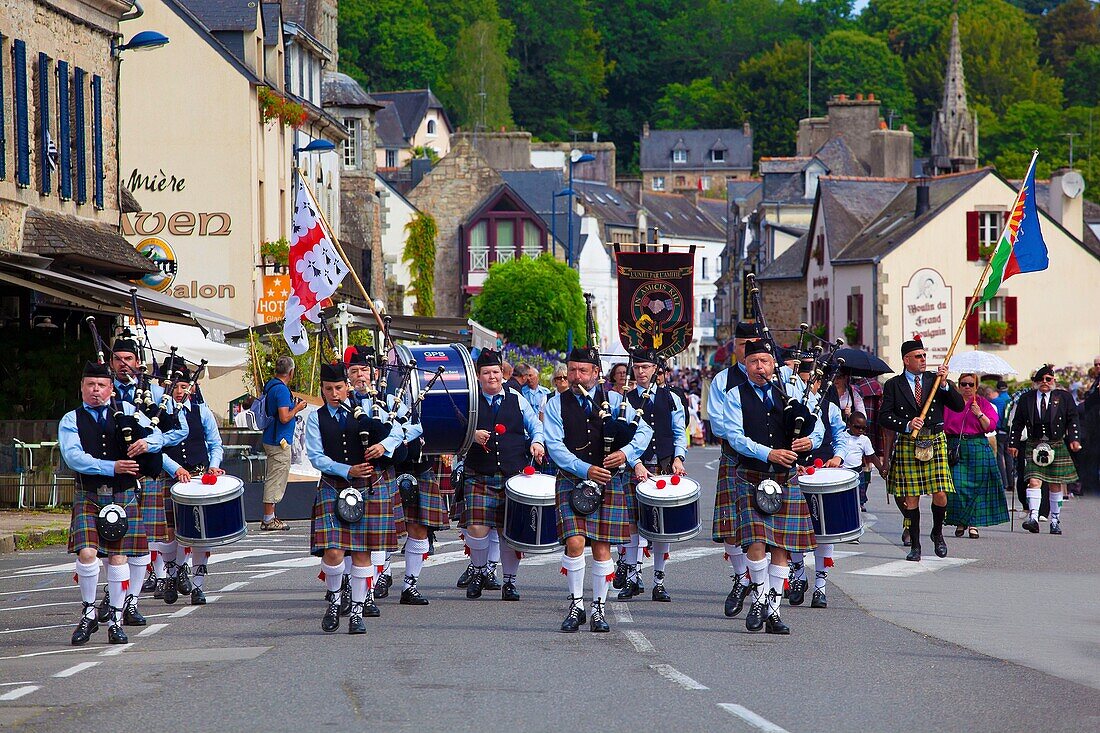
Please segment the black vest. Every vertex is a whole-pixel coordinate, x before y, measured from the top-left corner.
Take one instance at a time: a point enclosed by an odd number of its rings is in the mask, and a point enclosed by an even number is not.
[[[327,403],[318,409],[318,424],[323,451],[331,460],[350,466],[365,463],[364,448],[359,434],[358,423],[351,415],[346,415],[344,428],[330,413]],[[381,464],[388,461],[385,467],[392,465],[392,460],[383,457],[372,462],[376,469],[384,469]],[[341,476],[333,475],[329,477],[340,480]]]
[[[178,445],[165,447],[163,453],[190,472],[197,468],[209,468],[210,455],[206,444],[204,430],[198,406],[192,402],[192,406],[187,415],[188,434],[184,441]],[[179,426],[179,411],[172,413],[174,425],[170,428],[161,429],[174,429]],[[161,418],[162,423],[168,415],[163,414]]]
[[[835,390],[824,394],[824,404],[822,404],[819,419],[824,428],[824,435],[820,446],[809,454],[809,463],[819,457],[824,463],[836,456],[836,448],[835,441],[837,437],[831,424],[830,415],[831,405],[839,409]]]
[[[744,433],[752,440],[762,445],[772,448],[790,448],[784,444],[785,434],[783,427],[783,407],[773,393],[772,398],[773,404],[770,411],[765,408],[754,385],[749,381],[738,386],[740,396]],[[754,471],[767,472],[787,471],[786,467],[761,461],[756,458],[739,454],[739,466]]]
[[[675,407],[670,388],[658,385],[654,392],[654,400],[652,404],[647,403],[643,405],[643,395],[632,389],[625,396],[632,408],[644,411],[643,420],[653,428],[653,436],[649,445],[641,458],[642,462],[648,465],[674,457],[675,447],[672,425],[673,415]]]
[[[727,393],[733,389],[749,381],[747,374],[739,365],[735,364],[726,369],[727,375],[725,389]]]
[[[127,459],[125,453],[121,450],[116,434],[116,427],[112,409],[108,406],[105,414],[106,418],[105,425],[101,428],[95,419],[82,404],[76,411],[77,429],[83,451],[97,459],[114,461]],[[79,474],[80,478],[78,487],[92,492],[103,486],[111,485],[117,488],[119,484],[118,477],[83,474]]]
[[[479,474],[488,475],[501,474],[508,478],[521,472],[528,462],[528,446],[522,412],[520,408],[518,394],[512,389],[501,390],[502,400],[495,417],[485,397],[479,387],[478,394],[478,417],[476,429],[489,431],[490,439],[485,449],[475,444],[466,454],[465,468]],[[497,434],[494,427],[498,424],[504,425],[503,434]]]
[[[605,399],[603,389],[597,387],[593,401],[592,416],[587,416],[576,395],[572,390],[560,394],[562,420],[565,446],[575,456],[591,465],[602,466],[604,457],[603,432],[603,425],[599,415],[599,411]]]

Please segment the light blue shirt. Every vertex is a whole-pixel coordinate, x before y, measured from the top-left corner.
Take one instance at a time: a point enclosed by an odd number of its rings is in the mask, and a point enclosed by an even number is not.
[[[561,407],[561,399],[578,399],[576,394],[571,390],[564,393],[555,394],[548,400],[544,409],[544,429],[546,440],[546,447],[555,465],[560,469],[580,478],[586,478],[591,465],[576,456],[565,446]],[[639,423],[633,440],[622,449],[628,465],[634,467],[647,448],[652,438],[652,429],[644,420]],[[621,410],[626,419],[632,421],[635,416],[635,411],[618,392],[606,392],[606,395],[613,415],[618,418]],[[588,391],[590,399],[595,395],[596,387]],[[601,406],[595,405],[596,410]]]
[[[67,466],[73,471],[80,474],[102,476],[115,476],[114,461],[96,458],[85,451],[81,444],[77,424],[76,409],[65,414],[59,424],[58,439],[62,456]],[[157,452],[163,448],[163,433],[154,428],[152,433],[145,438],[149,452]],[[135,408],[131,403],[121,402],[123,414],[135,415]],[[136,413],[138,422],[144,426],[150,427],[151,423],[145,415],[140,412]],[[97,417],[96,409],[84,404],[80,409],[86,409],[92,414],[93,418]],[[112,409],[108,406],[108,412]]]
[[[133,404],[137,387],[137,381],[125,385],[117,379],[113,380],[115,393],[116,397],[121,401]],[[154,382],[150,382],[150,389],[154,402],[159,403],[164,395],[164,388]]]
[[[306,454],[312,466],[324,474],[340,476],[341,478],[348,479],[351,466],[336,461],[324,453],[319,426],[319,413],[323,410],[327,410],[331,416],[339,420],[337,413],[342,409],[338,407],[333,407],[326,404],[317,410],[311,411],[306,418],[305,425],[305,440]],[[345,420],[353,420],[352,415],[345,415]],[[396,429],[394,433],[401,434]]]
[[[521,413],[527,438],[529,444],[539,443],[545,446],[545,437],[543,424],[540,420],[537,412],[523,396],[514,390],[508,389],[503,389],[496,395],[489,395],[482,392],[482,396],[491,411],[493,396],[500,396],[503,402],[504,395],[509,391],[516,395]]]
[[[198,409],[204,435],[204,439],[209,457],[209,468],[219,468],[224,455],[222,443],[216,419],[212,411],[203,403],[192,404],[189,399],[184,403],[170,406],[169,413],[175,412],[176,408],[181,408],[189,412],[194,409]],[[181,466],[164,453],[163,458],[163,468],[169,475],[174,475]],[[181,413],[180,418],[184,438],[188,435],[189,429],[185,414]],[[175,435],[176,431],[169,431],[166,435],[165,445],[172,446],[179,443],[168,442],[167,437]]]
[[[550,394],[550,390],[543,386],[539,385],[533,389],[527,385],[523,385],[521,389],[521,394],[536,412],[543,412],[545,404]]]
[[[731,369],[740,369],[742,373],[747,376],[747,370],[739,363],[721,371],[714,377],[708,394],[707,413],[710,420],[712,432],[718,437],[728,441],[732,430],[731,396],[735,389],[727,390],[727,379]],[[740,419],[740,406],[738,401],[738,419]]]
[[[674,456],[685,460],[689,444],[686,429],[686,412],[682,401],[675,391],[669,390],[673,402],[672,423],[671,427],[673,436]],[[639,386],[635,389],[639,396],[645,394],[645,389]],[[648,404],[653,405],[653,397]]]
[[[729,435],[724,436],[737,453],[754,458],[766,463],[771,450],[777,448],[789,450],[790,446],[768,446],[755,442],[745,434],[741,404],[741,394],[739,389],[731,389],[725,396],[729,399],[724,405],[725,411],[724,415],[728,420]],[[822,420],[817,420],[814,429],[809,436],[813,450],[820,446],[824,436],[824,425]],[[710,413],[713,427],[714,415]],[[773,395],[773,400],[777,397]],[[708,404],[708,414],[710,409]]]

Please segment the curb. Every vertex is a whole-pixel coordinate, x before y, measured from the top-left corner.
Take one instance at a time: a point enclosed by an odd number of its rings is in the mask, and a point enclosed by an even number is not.
[[[4,534],[0,536],[0,554],[13,553],[15,550],[15,538],[14,534]]]
[[[59,531],[56,529],[49,529],[47,530],[11,533],[0,535],[0,555],[17,552],[17,540],[23,540],[35,545],[43,542],[48,534]],[[67,531],[65,538],[60,541],[42,545],[42,547],[54,547],[64,545],[67,541]]]

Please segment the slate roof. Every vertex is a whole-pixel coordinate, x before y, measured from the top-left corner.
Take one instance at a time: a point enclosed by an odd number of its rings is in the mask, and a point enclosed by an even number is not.
[[[759,161],[759,171],[761,175],[777,173],[801,173],[813,157],[801,156],[799,157],[762,157]]]
[[[836,176],[867,176],[870,172],[859,160],[841,135],[836,135],[823,144],[815,153],[814,157],[821,161],[827,168],[829,175]]]
[[[871,179],[864,178],[858,179],[823,177],[819,180],[819,202],[815,216],[824,215],[828,233],[828,241],[831,259],[836,260],[847,245],[907,185],[905,180]]]
[[[763,190],[763,181],[759,180],[731,180],[727,181],[727,200],[738,202],[745,201],[756,198],[758,201]]]
[[[716,240],[725,241],[725,228],[721,227],[707,215],[693,204],[690,198],[684,195],[647,192],[642,195],[642,205],[650,214],[647,224],[651,228],[658,228],[661,234],[678,237]]]
[[[556,212],[553,203],[553,194],[566,187],[560,170],[538,170],[506,171],[499,172],[510,189],[544,220],[549,233],[554,233],[559,244],[565,244],[568,235],[567,199],[563,197],[557,201]],[[573,215],[574,236],[580,233],[580,217]]]
[[[815,160],[825,167],[827,174],[833,176],[845,176],[866,177],[869,172],[852,151],[842,136],[836,135],[827,141],[811,156],[762,158],[759,165],[761,173],[764,177],[764,198],[770,202],[810,205],[813,199],[805,199],[805,183],[804,172]]]
[[[282,0],[281,4],[284,18],[289,22],[293,22],[303,28],[307,27],[307,10],[311,0]]]
[[[380,100],[376,100],[381,105],[375,116],[378,147],[387,148],[401,148],[407,146],[409,142],[403,131],[396,107],[392,102],[384,102]]]
[[[369,107],[377,110],[382,107],[371,96],[367,94],[360,84],[348,75],[340,72],[326,71],[323,76],[322,87],[322,105],[327,106],[355,108]]]
[[[764,270],[758,274],[758,280],[802,279],[804,275],[809,237],[808,233],[805,233],[797,239],[777,258],[766,266]]]
[[[157,271],[157,267],[139,254],[131,244],[120,235],[116,229],[110,226],[30,207],[27,211],[23,231],[23,251],[82,265],[89,269],[138,277]]]
[[[142,210],[141,206],[134,195],[128,188],[120,187],[120,211],[123,213],[137,213]]]
[[[256,29],[257,6],[253,0],[175,0],[187,7],[203,24],[209,31],[252,31]]]
[[[282,13],[282,6],[277,2],[264,2],[261,6],[261,18],[263,26],[263,34],[265,46],[271,46],[276,45],[279,41],[281,27]]]
[[[602,184],[574,181],[574,189],[585,209],[593,215],[605,225],[629,228],[634,229],[637,225],[637,205],[617,189]]]
[[[220,41],[214,36],[211,28],[194,12],[189,7],[190,2],[200,5],[200,0],[163,0],[166,6],[174,12],[197,33],[228,63],[250,82],[255,85],[260,85],[264,83],[254,72],[239,59]],[[203,4],[218,4],[213,0],[203,0]],[[255,28],[255,16],[251,27]]]
[[[650,130],[648,136],[643,136],[640,143],[640,167],[642,171],[696,170],[705,168],[709,170],[751,170],[753,166],[753,141],[751,133],[747,137],[742,129],[718,129],[714,130]],[[710,151],[715,149],[726,149],[726,160],[722,163],[710,162]],[[687,163],[672,163],[672,153],[673,149],[684,149],[687,153]]]
[[[700,197],[697,202],[697,207],[717,225],[721,230],[726,231],[728,226],[728,209],[727,202],[723,200]]]
[[[384,147],[404,147],[415,134],[429,109],[439,109],[449,130],[454,130],[442,104],[430,90],[407,90],[409,91],[371,92],[371,97],[379,103],[388,106],[390,110],[380,110],[378,117],[378,135]]]

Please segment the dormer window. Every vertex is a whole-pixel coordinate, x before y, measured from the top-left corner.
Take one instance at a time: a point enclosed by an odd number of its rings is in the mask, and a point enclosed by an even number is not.
[[[723,149],[714,149],[710,151],[710,159],[712,163],[724,163],[726,159],[726,151]]]
[[[673,163],[687,163],[687,151],[682,149],[672,150],[672,157]]]
[[[427,134],[435,136],[436,132],[436,121],[433,119],[429,119],[427,122]]]

